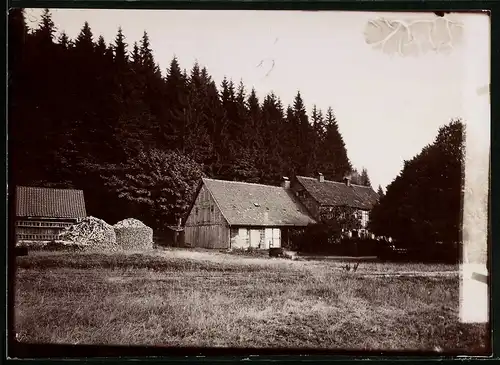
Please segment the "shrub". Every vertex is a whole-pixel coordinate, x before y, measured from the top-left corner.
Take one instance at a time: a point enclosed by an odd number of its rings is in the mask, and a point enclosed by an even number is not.
[[[326,224],[316,224],[308,227],[292,239],[295,241],[294,245],[298,251],[311,253],[326,252],[331,251],[334,247],[339,245],[340,241],[340,234],[338,230]]]

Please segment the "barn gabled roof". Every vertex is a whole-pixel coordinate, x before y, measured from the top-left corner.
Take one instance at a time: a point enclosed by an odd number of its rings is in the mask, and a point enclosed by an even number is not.
[[[337,182],[326,180],[320,182],[318,179],[310,177],[297,176],[296,179],[312,197],[315,200],[321,205],[328,206],[348,206],[354,208],[366,210],[371,210],[373,206],[379,199],[378,194],[370,187],[360,185],[350,184],[349,186],[342,182]]]
[[[83,190],[28,187],[18,186],[16,190],[16,216],[21,217],[59,218],[82,218],[86,216],[86,211]]]
[[[263,226],[305,226],[316,222],[302,205],[294,196],[290,190],[280,187],[250,183],[242,182],[219,180],[204,178],[203,182],[212,195],[223,215],[230,225]]]

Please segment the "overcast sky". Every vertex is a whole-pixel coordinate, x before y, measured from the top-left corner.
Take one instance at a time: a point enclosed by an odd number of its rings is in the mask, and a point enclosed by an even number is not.
[[[117,10],[100,10],[52,9],[53,19],[59,32],[63,30],[72,38],[76,37],[85,20],[89,22],[95,38],[102,34],[109,44],[114,38],[120,25],[130,46],[141,38],[145,29],[149,34],[155,58],[164,73],[174,55],[178,57],[182,68],[190,69],[196,60],[206,68],[219,85],[224,75],[238,83],[241,78],[249,88],[255,87],[260,99],[272,90],[287,104],[292,103],[296,92],[300,90],[310,114],[313,103],[325,111],[329,105],[333,108],[352,163],[359,170],[366,166],[375,189],[380,184],[384,187],[392,181],[402,168],[403,160],[412,158],[427,144],[432,142],[439,127],[447,123],[453,118],[471,114],[463,111],[466,105],[471,109],[470,91],[488,83],[489,54],[485,51],[489,44],[483,27],[479,32],[474,51],[467,42],[447,54],[430,53],[417,57],[402,57],[398,55],[389,55],[373,49],[366,43],[364,32],[368,20],[392,14],[351,12],[231,11]],[[38,22],[40,10],[27,10],[27,22]],[[489,144],[489,130],[481,136]],[[435,16],[430,13],[418,15],[430,19]],[[464,27],[464,35],[471,34],[471,28]],[[272,59],[275,63],[274,69],[268,74]],[[480,16],[483,26],[488,18]],[[475,15],[460,16],[461,20]],[[399,18],[412,15],[398,14]],[[264,60],[262,67],[256,66]]]

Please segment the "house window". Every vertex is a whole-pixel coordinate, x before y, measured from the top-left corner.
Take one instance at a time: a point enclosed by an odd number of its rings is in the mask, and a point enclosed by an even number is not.
[[[250,246],[250,242],[249,229],[247,228],[239,228],[238,234],[240,238],[240,241],[243,247],[248,247]]]
[[[281,247],[281,230],[278,228],[265,228],[264,233],[264,248]]]
[[[214,213],[214,205],[211,205],[210,208],[211,213]]]
[[[361,212],[360,210],[360,216],[361,224],[362,228],[366,228],[368,224],[369,216],[369,212],[367,211],[362,210]]]

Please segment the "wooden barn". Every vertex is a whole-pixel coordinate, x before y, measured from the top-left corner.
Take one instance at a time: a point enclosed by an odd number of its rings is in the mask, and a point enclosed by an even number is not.
[[[274,247],[280,247],[288,241],[289,237],[288,233],[290,229],[302,228],[315,222],[306,209],[296,198],[287,186],[280,187],[241,182],[218,180],[203,178],[194,202],[184,222],[185,246],[223,249],[230,248],[249,248],[266,249]]]
[[[369,220],[370,211],[378,200],[379,196],[371,187],[352,184],[347,176],[343,182],[330,181],[325,179],[320,172],[316,178],[310,177],[296,176],[291,182],[291,189],[299,200],[305,205],[312,216],[319,222],[328,217],[333,207],[347,207],[356,209],[361,225],[361,233],[367,232],[366,231]]]
[[[51,241],[58,238],[58,236],[64,228],[78,222],[86,216],[86,211],[83,190],[25,187],[20,186],[16,188],[16,215],[15,222],[16,240],[18,243],[24,241]]]

